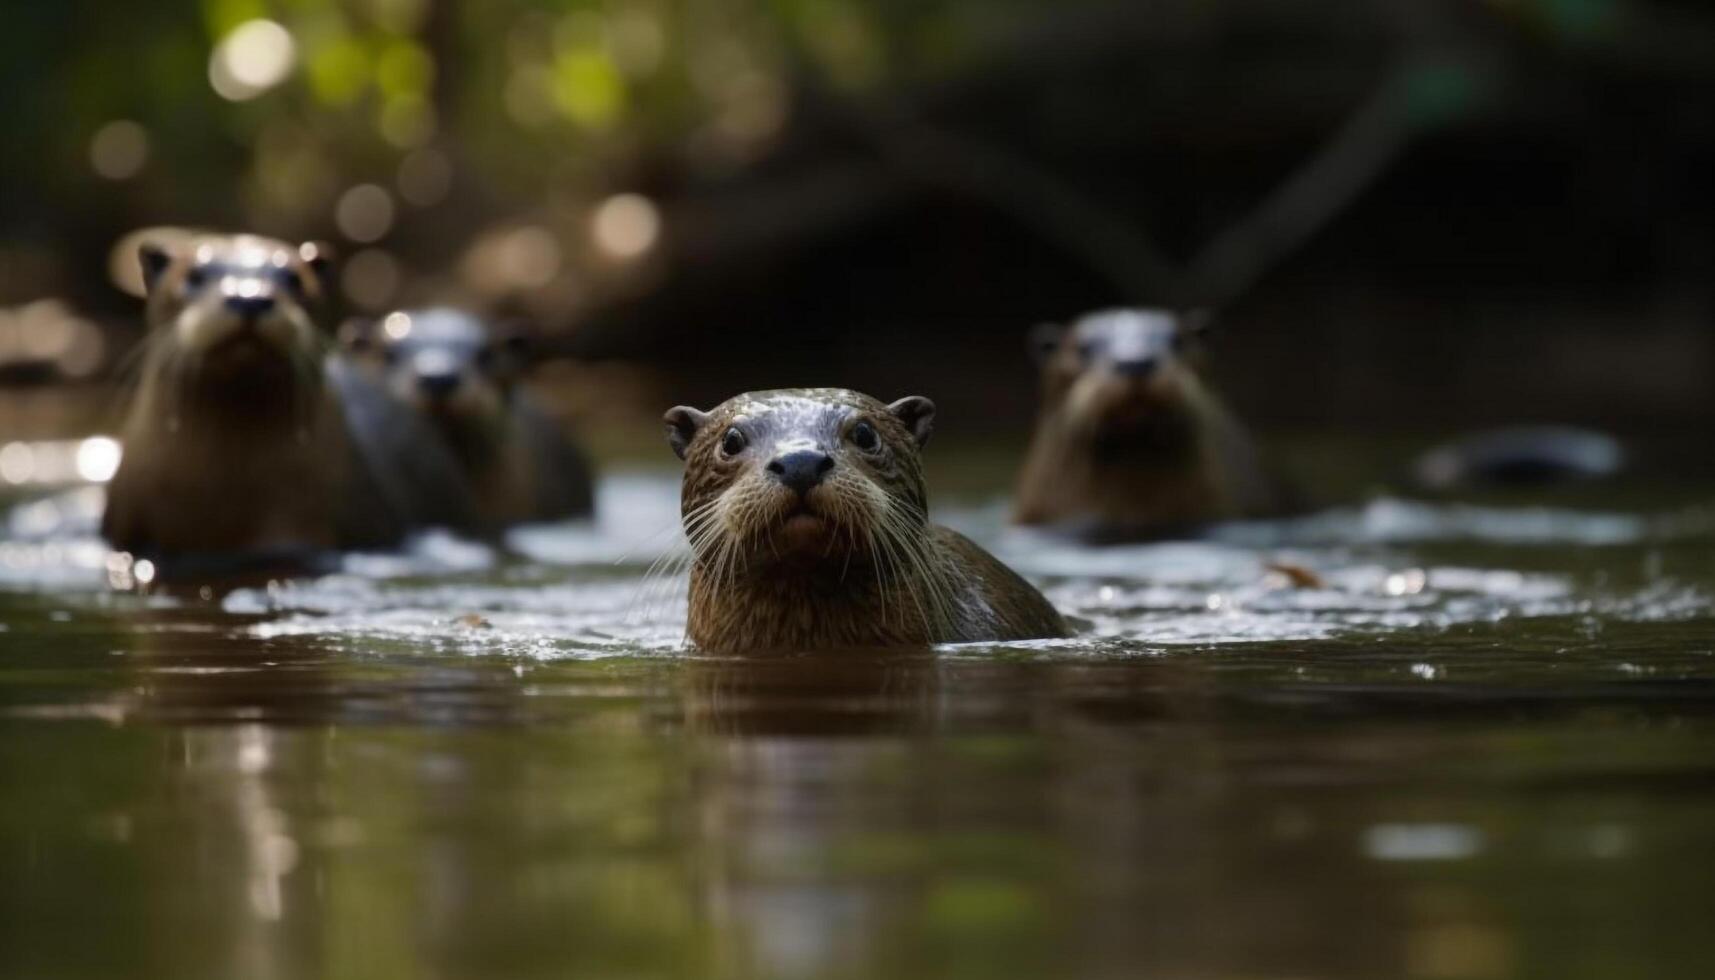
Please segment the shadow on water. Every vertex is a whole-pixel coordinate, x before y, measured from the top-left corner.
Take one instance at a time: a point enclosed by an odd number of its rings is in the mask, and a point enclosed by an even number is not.
[[[1715,968],[1701,935],[1715,852],[1715,539],[1698,513],[1479,508],[1382,500],[1293,522],[1226,529],[1212,542],[1085,550],[1004,531],[996,504],[948,508],[940,515],[1008,556],[1083,624],[1075,641],[785,657],[703,657],[682,649],[683,586],[645,584],[645,569],[674,542],[671,480],[623,475],[604,486],[602,525],[524,531],[510,555],[432,538],[404,556],[359,556],[325,578],[149,596],[113,594],[70,500],[51,527],[38,512],[0,543],[7,585],[0,606],[0,975],[27,977],[349,976],[1092,977],[1702,977]],[[1321,582],[1300,588],[1268,571],[1282,559],[1313,569]]]

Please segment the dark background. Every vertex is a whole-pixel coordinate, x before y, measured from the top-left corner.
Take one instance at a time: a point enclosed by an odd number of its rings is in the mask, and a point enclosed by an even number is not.
[[[674,402],[710,403],[745,387],[826,384],[931,395],[968,436],[1019,440],[1035,401],[1024,335],[1031,324],[1114,303],[1215,307],[1222,313],[1216,372],[1239,409],[1262,429],[1436,432],[1509,421],[1571,421],[1654,435],[1704,432],[1715,410],[1709,325],[1715,316],[1715,10],[1670,0],[1171,0],[1119,3],[994,0],[756,0],[454,3],[443,0],[233,0],[139,5],[80,1],[11,6],[0,44],[6,147],[0,211],[0,369],[15,405],[72,376],[98,388],[113,377],[138,332],[136,300],[115,286],[114,243],[139,226],[187,224],[329,240],[348,261],[337,318],[433,300],[532,322],[552,358],[543,381],[581,419],[643,422]],[[292,39],[289,70],[239,100],[210,80],[220,45],[264,18]],[[23,333],[23,308],[48,297],[29,324],[70,319],[102,336],[100,366],[66,370]],[[595,218],[616,193],[641,195],[660,232],[635,256],[604,249]],[[337,213],[354,186],[379,188],[394,217],[355,236]]]

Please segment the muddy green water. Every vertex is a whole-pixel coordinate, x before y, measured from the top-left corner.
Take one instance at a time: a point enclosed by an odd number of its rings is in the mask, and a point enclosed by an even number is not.
[[[1715,518],[1692,501],[1580,499],[1577,507],[1425,504],[1384,497],[1298,521],[1228,529],[1209,542],[1088,550],[1004,531],[998,500],[953,495],[935,507],[1037,580],[1082,627],[1072,642],[816,656],[707,658],[681,650],[683,586],[642,581],[649,563],[675,545],[672,477],[644,472],[607,480],[600,525],[521,532],[512,558],[438,538],[403,556],[354,558],[338,576],[200,595],[112,594],[89,525],[99,490],[13,510],[0,553],[0,978],[1009,978],[1701,978],[1715,976]],[[1264,567],[1283,558],[1317,570],[1326,587],[1295,590]]]

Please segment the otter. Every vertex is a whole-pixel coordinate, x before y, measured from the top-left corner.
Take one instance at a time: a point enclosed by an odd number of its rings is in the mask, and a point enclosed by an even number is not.
[[[917,395],[886,404],[852,390],[824,388],[768,391],[738,395],[708,412],[681,405],[664,415],[669,443],[686,465],[682,486],[682,522],[692,550],[688,634],[696,646],[713,652],[925,645],[933,643],[1065,637],[1069,630],[1060,615],[1034,587],[967,538],[929,522],[920,454],[933,428],[935,405]]]
[[[314,562],[333,550],[393,546],[418,527],[469,523],[470,506],[453,460],[411,414],[332,352],[332,340],[312,315],[324,302],[328,262],[325,249],[254,236],[188,232],[144,242],[139,249],[146,294],[147,334],[120,433],[124,456],[110,486],[101,530],[112,547],[154,559],[165,574],[182,567],[187,574]]]
[[[1209,320],[1205,313],[1179,314],[1155,310],[1111,310],[1085,315],[1069,327],[1041,326],[1033,337],[1043,368],[1043,403],[1018,485],[1013,521],[1025,525],[1058,525],[1103,538],[1154,538],[1226,519],[1267,516],[1285,510],[1282,489],[1268,476],[1248,435],[1201,379],[1201,341]]]
[[[1501,488],[1538,488],[1553,485],[1591,482],[1613,478],[1624,472],[1628,463],[1626,447],[1619,439],[1606,433],[1570,426],[1535,425],[1503,428],[1471,434],[1423,453],[1413,462],[1408,481],[1419,491],[1435,493]]]
[[[484,524],[492,531],[527,522],[590,516],[594,508],[591,465],[520,386],[528,361],[528,344],[521,334],[495,332],[474,315],[448,308],[393,312],[377,322],[351,321],[341,333],[346,350],[370,368],[395,397],[411,406],[438,434],[461,466]]]

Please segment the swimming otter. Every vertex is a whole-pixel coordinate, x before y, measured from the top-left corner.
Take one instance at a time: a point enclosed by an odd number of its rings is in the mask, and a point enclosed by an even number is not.
[[[669,443],[687,464],[682,486],[682,521],[693,551],[688,634],[704,650],[803,649],[1066,637],[1066,623],[1039,592],[988,553],[959,534],[927,522],[927,500],[919,454],[933,427],[934,405],[924,397],[906,397],[889,405],[845,389],[795,389],[742,394],[706,413],[683,405],[664,415]]]
[[[1044,401],[1020,480],[1013,520],[1026,525],[1057,524],[1078,527],[1104,537],[1147,537],[1223,519],[1268,515],[1281,509],[1280,493],[1264,472],[1249,437],[1200,377],[1200,339],[1207,317],[1150,310],[1112,310],[1085,315],[1068,328],[1045,325],[1034,337],[1043,363]]]
[[[328,351],[331,344],[310,313],[323,301],[327,260],[323,249],[253,236],[187,233],[141,244],[149,331],[136,385],[121,430],[124,458],[109,488],[102,533],[114,547],[154,559],[163,567],[202,571],[271,563],[296,564],[333,549],[390,546],[418,526],[468,523],[470,508],[452,459],[405,409]]]
[[[1606,433],[1569,426],[1516,426],[1479,432],[1433,448],[1417,458],[1408,477],[1417,490],[1438,493],[1508,487],[1541,487],[1558,484],[1590,482],[1619,476],[1627,466],[1627,452],[1620,440]]]
[[[461,465],[485,524],[492,530],[531,521],[588,516],[594,507],[590,464],[519,385],[528,356],[522,335],[497,336],[477,317],[450,308],[394,312],[378,322],[349,323],[343,332],[346,349],[369,365],[395,397],[412,406],[440,436]]]

